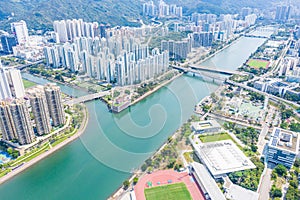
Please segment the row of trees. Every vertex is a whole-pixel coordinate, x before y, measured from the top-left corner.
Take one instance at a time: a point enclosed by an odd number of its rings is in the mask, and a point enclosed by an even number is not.
[[[231,131],[232,132],[245,144],[251,146],[256,144],[258,140],[259,132],[255,129],[253,127],[241,128],[236,125],[236,123],[230,122],[226,122],[228,123],[224,123],[224,128]]]
[[[259,101],[263,102],[265,100],[265,96],[256,92],[250,91],[248,93],[250,96],[250,100],[253,101]]]
[[[270,196],[273,198],[278,198],[283,197],[281,196],[283,195],[280,187],[279,189],[276,185],[278,177],[282,177],[285,178],[287,174],[287,169],[284,165],[280,164],[276,166],[272,172],[271,177],[273,181],[273,184],[270,191]]]
[[[286,194],[285,197],[286,200],[291,200],[300,199],[300,190],[298,188],[298,177],[300,173],[300,160],[299,158],[295,161],[294,165],[294,169],[290,171],[291,177],[289,181],[289,186]]]

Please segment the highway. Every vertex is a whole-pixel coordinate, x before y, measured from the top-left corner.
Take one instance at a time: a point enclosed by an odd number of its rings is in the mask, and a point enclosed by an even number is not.
[[[235,74],[240,75],[246,75],[244,74],[246,73],[233,70],[229,70],[225,69],[215,68],[204,66],[193,66],[189,65],[189,67],[185,67],[173,65],[172,66],[171,64],[172,68],[182,71],[186,73],[187,72],[198,73],[200,73],[196,71],[205,71],[214,73],[218,73],[227,75],[231,75]]]
[[[269,96],[269,98],[275,100],[277,102],[282,102],[292,105],[296,107],[300,107],[300,105],[294,102],[284,99],[280,97],[275,96],[271,94],[269,94],[265,92],[258,90],[252,87],[250,87],[244,84],[235,82],[227,79],[224,81],[229,84],[243,88],[250,91],[256,92],[265,96]]]

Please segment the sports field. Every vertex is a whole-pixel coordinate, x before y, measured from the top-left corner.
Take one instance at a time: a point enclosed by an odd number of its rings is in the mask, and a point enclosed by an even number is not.
[[[184,183],[174,183],[176,184],[172,184],[150,188],[145,189],[144,193],[145,191],[146,200],[188,200],[192,200],[191,196],[187,188]]]
[[[247,63],[247,65],[253,68],[257,69],[261,68],[266,69],[269,67],[270,62],[265,60],[254,59],[250,59]]]

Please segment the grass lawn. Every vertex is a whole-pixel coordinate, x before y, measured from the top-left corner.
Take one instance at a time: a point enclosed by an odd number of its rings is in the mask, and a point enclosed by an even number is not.
[[[144,193],[145,193],[146,200],[179,200],[177,199],[184,200],[192,200],[191,196],[184,183],[175,183],[177,184],[172,184],[150,188],[145,189]]]
[[[220,133],[222,134],[208,135],[200,135],[199,138],[203,143],[212,142],[224,140],[228,140],[229,139],[233,141],[234,142],[235,142],[232,138],[231,136],[226,133]]]
[[[251,59],[247,62],[247,66],[248,65],[253,68],[257,69],[262,68],[267,69],[269,66],[269,61],[255,59]]]
[[[81,82],[83,83],[79,83],[78,86],[84,88],[88,89],[90,87],[96,90],[98,91],[96,92],[100,92],[106,88],[100,85],[87,82]]]
[[[36,85],[36,83],[29,81],[25,79],[23,79],[23,82],[25,89],[32,87]]]

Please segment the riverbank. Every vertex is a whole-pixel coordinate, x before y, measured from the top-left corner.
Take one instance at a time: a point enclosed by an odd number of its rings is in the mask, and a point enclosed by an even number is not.
[[[81,142],[73,142],[65,148],[62,148],[59,153],[49,157],[20,175],[15,177],[1,186],[1,197],[4,199],[40,199],[41,196],[45,196],[50,199],[105,199],[113,193],[116,189],[122,185],[122,181],[129,178],[130,174],[126,174],[117,170],[112,170],[99,162],[99,161],[90,160],[88,167],[82,167],[82,160],[90,159],[90,153],[84,150]],[[108,136],[112,143],[116,145],[120,148],[130,145],[137,146],[129,149],[134,152],[138,149],[147,149],[154,153],[167,137],[175,132],[174,126],[180,125],[172,120],[168,121],[157,138],[149,138],[148,141],[138,139],[134,137],[124,137],[124,132],[118,129],[114,130],[111,127],[115,126],[115,120],[119,120],[131,116],[135,119],[138,119],[140,124],[145,124],[149,123],[144,115],[147,115],[149,106],[156,104],[159,99],[163,97],[167,101],[162,101],[162,106],[165,107],[168,116],[173,117],[169,111],[176,113],[182,111],[177,107],[179,100],[184,108],[181,114],[186,122],[186,117],[192,114],[194,107],[187,98],[191,95],[197,94],[199,101],[213,89],[208,88],[207,83],[202,83],[201,79],[197,80],[188,76],[186,77],[181,77],[175,80],[176,84],[171,83],[170,86],[174,87],[174,91],[178,98],[171,98],[173,94],[164,89],[158,91],[147,98],[139,104],[133,106],[139,109],[133,109],[120,115],[114,115],[111,113],[107,112],[107,107],[101,101],[95,101],[95,106],[89,109],[90,115],[104,118],[105,122],[101,128],[103,134]],[[226,49],[226,54],[216,55],[216,57],[221,56],[217,65],[220,66],[226,65],[231,67],[233,61],[238,62],[241,64],[246,60],[242,58],[244,54],[251,54],[254,43],[260,43],[254,39],[253,45],[247,45],[239,42],[245,40],[244,36],[233,48]],[[98,140],[98,127],[97,120],[90,120],[89,124],[84,134],[85,139],[91,141],[97,140],[97,146],[93,146],[97,152],[103,152],[103,147],[110,141],[104,140]],[[116,164],[126,167],[128,160],[125,156],[120,157],[118,152],[111,152],[110,159],[116,160]],[[182,90],[178,90],[188,81],[193,90],[192,94],[188,91]],[[65,156],[75,155],[70,159],[64,159],[57,163],[56,155],[58,155]],[[73,88],[66,88],[62,87],[66,94],[77,94],[78,91],[74,91]],[[54,167],[59,178],[55,174],[47,176],[47,182],[44,178]],[[51,185],[55,185],[59,190],[55,193],[48,190]],[[231,51],[240,48],[249,50],[235,53]],[[142,134],[138,131],[132,130],[135,135]],[[134,166],[135,170],[142,161],[142,160]],[[86,181],[88,181],[92,187],[87,187]],[[154,116],[161,114],[154,111]],[[66,181],[73,184],[65,185]],[[151,132],[148,127],[144,130]],[[115,137],[109,137],[113,133]],[[149,157],[146,155],[143,161]],[[67,170],[65,166],[70,166]],[[30,181],[27,180],[30,176]],[[180,92],[180,96],[177,92]]]
[[[196,63],[200,64],[211,58],[220,52],[224,50],[240,40],[243,36],[243,35],[241,32],[237,37],[233,39],[231,43],[227,44],[223,47],[215,52],[208,56],[203,59],[198,60]],[[250,27],[249,32],[252,31],[256,30],[254,29],[258,27],[254,26],[252,27]],[[244,33],[246,33],[245,31]],[[192,64],[194,64],[193,62]]]
[[[234,41],[229,44],[226,45],[221,49],[215,52],[201,61],[201,63],[204,62],[217,54],[230,47],[234,44],[235,44],[244,38],[241,35],[234,40]],[[126,191],[124,190],[122,186],[121,186],[108,198],[111,199],[119,199],[123,196]],[[170,142],[166,141],[158,148],[152,156],[150,156],[151,160],[153,158],[161,152],[169,143]],[[132,174],[129,178],[129,180],[131,180],[135,177],[142,177],[146,172],[141,172],[141,170],[136,170],[136,171],[132,173]],[[173,140],[178,136],[180,128],[179,129],[175,131],[171,137]],[[214,92],[217,93],[223,88],[221,84]],[[153,91],[148,91],[152,93],[151,94],[155,91],[151,90]],[[201,100],[200,101],[201,103]]]
[[[157,91],[171,82],[176,79],[180,77],[180,75],[181,77],[183,73],[180,73],[170,79],[157,86],[152,90],[147,92],[133,101],[134,102],[131,102],[129,106],[131,106],[146,98],[147,97]]]
[[[214,56],[219,53],[226,49],[237,42],[242,38],[242,35],[239,35],[237,38],[233,39],[233,41],[231,43],[227,44],[223,47],[220,49],[216,51],[210,55],[201,60],[200,60],[197,62],[196,63],[200,64],[206,61]]]
[[[89,118],[88,116],[89,114],[87,109],[85,105],[84,106],[83,105],[84,109],[83,121],[80,126],[76,133],[69,138],[63,141],[57,145],[46,152],[34,158],[28,162],[25,163],[21,166],[10,172],[4,176],[0,178],[0,185],[4,183],[20,173],[24,171],[40,161],[46,158],[52,154],[66,145],[77,139],[81,134],[83,134],[87,126]]]
[[[72,87],[72,88],[84,91],[90,93],[86,88],[83,88],[78,86],[74,84],[63,82],[60,81],[56,79],[43,76],[39,74],[32,74],[27,71],[23,71],[23,72],[31,75],[34,76],[45,79],[49,81],[57,83],[68,86],[68,87]],[[28,79],[23,77],[25,79],[29,81],[32,81]]]
[[[180,131],[179,131],[181,127],[175,131],[169,138],[167,141],[166,141],[159,147],[157,149],[148,159],[152,159],[156,156],[161,153],[161,152],[170,142],[171,141],[176,139],[180,133]],[[122,185],[113,193],[106,199],[111,200],[119,200],[123,198],[126,193],[127,191],[128,193],[129,189],[125,190]],[[144,175],[148,174],[148,171],[146,171],[142,172],[140,169],[141,166],[133,172],[132,173],[128,178],[128,182],[132,182],[135,177],[138,177],[140,180]]]

